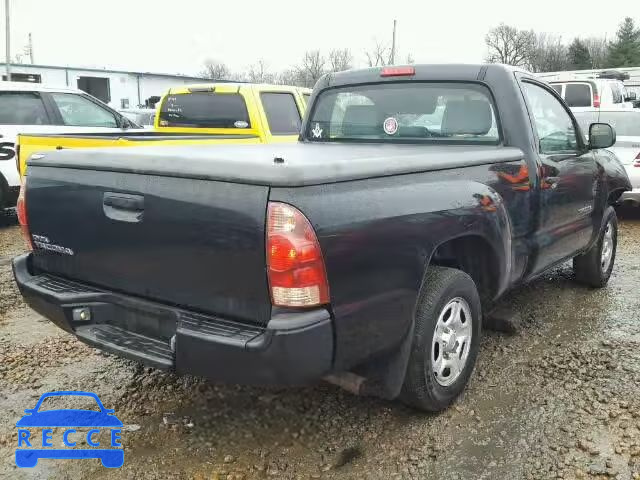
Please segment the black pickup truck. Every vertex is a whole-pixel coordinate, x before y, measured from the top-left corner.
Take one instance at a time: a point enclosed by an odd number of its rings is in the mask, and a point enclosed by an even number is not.
[[[425,65],[358,70],[324,76],[316,85],[298,143],[282,145],[155,147],[56,151],[32,156],[19,205],[19,218],[33,251],[13,260],[14,276],[29,306],[88,344],[155,366],[205,376],[215,381],[257,384],[296,384],[326,378],[359,393],[399,399],[418,408],[436,411],[448,406],[467,384],[476,360],[483,316],[505,292],[572,258],[577,282],[603,288],[612,272],[616,252],[617,222],[613,205],[630,185],[623,166],[606,148],[616,140],[610,125],[593,123],[586,137],[556,91],[528,73],[499,65]]]

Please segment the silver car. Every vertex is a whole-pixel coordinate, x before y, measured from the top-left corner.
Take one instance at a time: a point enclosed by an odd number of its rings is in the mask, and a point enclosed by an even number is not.
[[[640,206],[640,109],[622,111],[606,111],[598,110],[574,112],[584,134],[588,133],[589,124],[596,122],[608,123],[613,126],[616,132],[617,138],[615,145],[609,148],[620,160],[624,165],[632,184],[633,191],[623,193],[621,201],[632,203],[636,206]]]

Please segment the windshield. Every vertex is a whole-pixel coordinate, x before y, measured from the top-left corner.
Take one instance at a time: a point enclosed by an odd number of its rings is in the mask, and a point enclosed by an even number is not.
[[[619,112],[586,112],[579,112],[574,114],[584,134],[588,136],[589,124],[598,122],[610,124],[615,130],[617,136],[629,136],[640,137],[640,112],[630,111],[623,111]]]
[[[319,95],[310,121],[307,127],[306,137],[313,141],[359,140],[363,141],[497,144],[500,139],[495,112],[488,90],[480,85],[460,83],[403,82],[371,85],[356,85],[328,90]]]
[[[184,94],[172,94],[167,96],[161,107],[159,126],[164,127],[184,127],[245,129],[250,127],[249,116],[244,98],[240,94],[199,92]]]

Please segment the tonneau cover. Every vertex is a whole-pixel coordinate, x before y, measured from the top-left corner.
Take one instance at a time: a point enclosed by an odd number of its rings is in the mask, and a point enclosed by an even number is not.
[[[153,146],[131,149],[113,148],[60,150],[32,156],[27,165],[34,165],[188,178],[192,178],[249,184],[279,186],[298,186],[320,184],[398,174],[445,169],[483,164],[516,161],[524,157],[522,151],[516,148],[499,146],[350,144],[325,143],[318,144],[300,142],[295,144],[183,146]]]

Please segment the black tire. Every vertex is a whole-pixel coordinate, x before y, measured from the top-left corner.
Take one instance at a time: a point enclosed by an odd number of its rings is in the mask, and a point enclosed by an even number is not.
[[[464,389],[472,373],[478,352],[482,319],[480,298],[475,284],[469,275],[457,269],[433,266],[428,269],[418,301],[416,309],[412,348],[400,397],[401,401],[418,409],[433,412],[438,412],[448,407]],[[447,305],[456,298],[464,298],[471,313],[471,344],[462,348],[468,348],[466,362],[454,382],[444,387],[436,378],[433,368],[434,347],[433,342],[439,317]]]
[[[573,259],[573,267],[576,281],[582,284],[595,288],[602,288],[607,284],[612,272],[614,266],[617,247],[618,227],[617,216],[615,211],[612,207],[608,207],[605,211],[602,227],[597,240],[588,251],[581,255],[577,256]],[[603,265],[602,255],[605,242],[605,237],[608,226],[611,228],[612,240],[613,241],[611,254],[611,258],[606,268]]]

